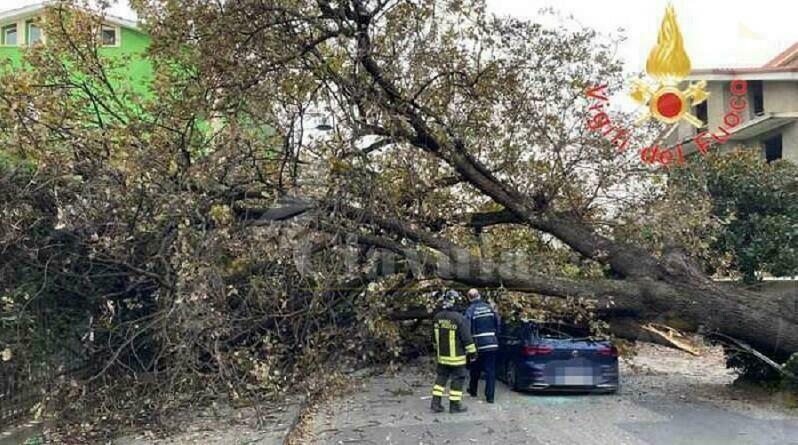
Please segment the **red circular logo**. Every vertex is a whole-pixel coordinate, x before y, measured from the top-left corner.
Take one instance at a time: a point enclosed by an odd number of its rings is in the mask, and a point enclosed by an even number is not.
[[[681,113],[683,104],[681,98],[675,93],[668,92],[661,95],[657,101],[657,110],[664,118],[673,118],[677,116]]]

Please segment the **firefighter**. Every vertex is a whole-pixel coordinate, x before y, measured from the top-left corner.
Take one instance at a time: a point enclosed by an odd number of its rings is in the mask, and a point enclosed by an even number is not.
[[[477,289],[471,289],[468,293],[470,305],[465,314],[470,329],[477,346],[478,356],[477,360],[470,365],[469,387],[468,392],[472,397],[476,397],[480,375],[483,371],[486,377],[485,394],[487,403],[494,403],[496,374],[496,355],[498,348],[498,338],[500,327],[500,317],[490,304],[482,299]]]
[[[470,329],[463,315],[452,309],[458,296],[456,291],[451,290],[443,294],[441,309],[434,317],[434,337],[436,349],[437,376],[433,390],[433,395],[431,407],[434,412],[443,412],[442,398],[447,385],[447,381],[451,378],[451,387],[449,393],[449,403],[450,413],[460,413],[468,410],[462,404],[463,390],[466,374],[466,362],[473,360],[476,353],[476,347],[470,333]]]

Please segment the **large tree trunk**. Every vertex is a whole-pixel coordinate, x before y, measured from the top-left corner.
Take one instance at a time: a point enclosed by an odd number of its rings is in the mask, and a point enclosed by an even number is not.
[[[751,292],[731,286],[722,286],[702,276],[686,273],[679,276],[667,276],[662,279],[636,278],[621,280],[580,281],[526,274],[513,276],[461,273],[451,278],[468,285],[486,287],[503,287],[509,290],[531,291],[547,295],[592,297],[599,301],[600,312],[610,321],[619,316],[635,318],[642,323],[652,321],[674,326],[680,329],[710,334],[716,332],[741,340],[763,353],[781,362],[798,350],[798,317],[796,313],[796,301],[789,301],[785,298]],[[653,269],[650,276],[657,276],[662,271]]]
[[[782,362],[798,349],[798,324],[794,304],[783,299],[760,293],[755,293],[727,286],[721,286],[706,279],[690,278],[682,281],[670,282],[665,285],[659,284],[664,291],[653,289],[643,296],[647,307],[660,308],[657,313],[649,310],[641,316],[650,320],[655,315],[668,320],[673,320],[682,326],[695,331],[718,332],[743,341],[761,352]]]
[[[798,351],[798,316],[795,305],[771,296],[718,285],[694,266],[687,257],[679,252],[670,252],[660,259],[637,247],[602,236],[576,216],[555,213],[516,192],[509,191],[476,160],[466,154],[455,144],[451,153],[442,155],[466,180],[505,207],[504,216],[555,236],[576,251],[588,258],[610,265],[613,271],[625,278],[622,282],[638,289],[633,293],[628,292],[629,286],[617,286],[625,291],[613,294],[597,284],[596,293],[605,299],[614,299],[618,309],[629,310],[642,320],[671,319],[692,330],[716,331],[746,342],[767,355],[781,361]],[[555,280],[549,284],[537,283],[543,294],[567,296],[569,291],[544,292]],[[581,286],[567,285],[572,295],[582,295]],[[480,285],[479,280],[464,278],[469,282]],[[527,290],[535,288],[523,285]]]
[[[337,84],[337,92],[347,97],[353,108],[375,111],[374,122],[367,112],[357,120],[357,134],[367,130],[375,136],[388,137],[395,142],[430,154],[452,168],[460,180],[467,183],[503,209],[493,217],[473,220],[472,225],[480,226],[510,222],[552,235],[584,257],[609,266],[617,279],[582,281],[525,272],[505,271],[469,256],[467,265],[443,268],[425,265],[420,270],[477,287],[498,287],[553,296],[595,298],[606,314],[623,314],[642,320],[673,322],[680,327],[698,331],[716,331],[744,341],[774,358],[781,359],[798,351],[798,320],[794,308],[779,299],[760,294],[719,286],[677,252],[661,257],[604,233],[579,214],[564,212],[554,205],[550,184],[542,183],[530,192],[523,192],[501,178],[475,156],[481,150],[468,144],[480,140],[423,105],[422,99],[404,84],[406,79],[397,79],[397,71],[372,40],[372,32],[381,8],[370,10],[368,3],[361,0],[338,3],[319,0],[320,11],[340,28],[339,33],[358,48],[352,62],[358,65],[357,76],[351,78],[330,68],[321,54],[313,53],[307,62],[320,68],[327,81]],[[449,240],[421,228],[425,224],[369,215],[364,211],[347,212],[337,208],[336,215],[344,215],[353,225],[374,230],[375,235],[357,234],[360,242],[393,251],[415,261],[424,256],[424,249],[411,250],[408,246],[432,248],[456,263],[462,251]],[[463,97],[480,94],[466,84],[451,86],[462,89]],[[326,206],[318,206],[320,217],[330,217],[330,224],[336,224]]]
[[[731,285],[716,283],[704,275],[680,252],[672,252],[658,259],[643,251],[599,236],[580,223],[557,216],[558,225],[551,230],[570,246],[572,241],[580,252],[603,262],[608,262],[622,279],[580,280],[541,274],[493,263],[472,255],[447,240],[395,219],[379,217],[362,210],[338,206],[338,214],[362,224],[372,225],[389,234],[436,250],[446,256],[442,259],[383,236],[360,234],[355,236],[358,243],[390,251],[404,257],[418,276],[433,276],[475,287],[498,288],[558,297],[582,297],[597,301],[600,314],[610,321],[619,317],[633,318],[642,323],[652,321],[695,332],[724,334],[742,341],[778,361],[782,361],[798,350],[798,300],[747,291]],[[490,223],[518,222],[519,218],[505,211]],[[341,226],[316,222],[315,228],[334,232],[340,230]],[[598,253],[589,240],[601,244],[605,253]],[[475,219],[484,226],[490,217],[482,215]],[[327,206],[321,205],[316,208],[325,212]],[[251,212],[250,216],[262,215],[267,213]],[[312,208],[303,203],[304,210]]]
[[[434,258],[425,258],[414,255],[411,260],[423,262],[413,269],[434,274],[441,278],[456,281],[470,286],[496,288],[535,293],[550,296],[591,298],[598,302],[599,312],[610,321],[618,317],[634,318],[642,323],[652,321],[674,326],[680,329],[709,334],[720,333],[740,340],[769,356],[782,361],[798,350],[798,298],[791,299],[752,292],[731,285],[716,283],[697,270],[683,254],[671,251],[660,262],[649,256],[648,261],[640,261],[631,269],[625,269],[626,279],[577,280],[502,267],[474,256],[462,255],[462,250],[457,254],[450,254],[444,265]],[[367,216],[366,220],[402,236],[443,251],[451,252],[452,245],[394,221],[389,222],[374,216]],[[359,241],[406,255],[408,250],[397,243],[385,242],[376,237],[361,237]],[[621,268],[624,260],[612,262]],[[622,251],[623,245],[615,250]]]

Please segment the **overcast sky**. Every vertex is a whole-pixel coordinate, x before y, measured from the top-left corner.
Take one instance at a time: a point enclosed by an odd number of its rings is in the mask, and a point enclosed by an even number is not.
[[[683,33],[686,47],[695,68],[757,66],[764,64],[783,50],[798,41],[798,1],[792,0],[673,0]],[[657,32],[668,0],[488,0],[491,9],[498,14],[529,18],[534,18],[541,7],[553,6],[567,14],[572,14],[580,23],[606,33],[615,32],[622,27],[628,39],[619,50],[619,54],[627,63],[628,71],[639,71],[643,69],[646,58],[657,37]],[[128,18],[136,17],[127,6],[127,0],[119,0],[112,10],[112,14]],[[11,9],[38,2],[41,0],[0,0],[0,9]]]
[[[695,68],[761,66],[798,40],[798,1],[792,0],[672,0],[685,41],[685,46]],[[626,62],[630,71],[642,70],[649,52],[656,41],[658,31],[668,0],[524,0],[488,0],[493,11],[500,14],[532,18],[541,7],[554,6],[559,10],[572,15],[582,24],[606,33],[617,32],[618,28],[623,28],[628,39],[619,50],[619,54]]]

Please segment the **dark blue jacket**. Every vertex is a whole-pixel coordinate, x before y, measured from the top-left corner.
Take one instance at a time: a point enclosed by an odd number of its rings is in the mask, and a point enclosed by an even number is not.
[[[471,334],[477,346],[478,351],[489,351],[498,349],[498,338],[500,327],[500,317],[487,302],[481,299],[476,299],[471,304],[464,314],[471,328]]]

